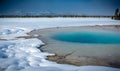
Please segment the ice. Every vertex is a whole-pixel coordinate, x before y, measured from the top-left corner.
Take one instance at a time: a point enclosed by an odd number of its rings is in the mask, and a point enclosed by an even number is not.
[[[101,66],[76,66],[64,64],[58,64],[55,62],[50,61],[46,60],[46,57],[49,55],[55,55],[46,52],[42,52],[37,48],[45,44],[40,40],[39,40],[36,38],[31,38],[27,39],[21,38],[16,38],[16,37],[28,35],[25,33],[32,31],[30,30],[41,29],[55,27],[60,27],[75,26],[92,25],[105,25],[116,24],[120,24],[119,21],[112,20],[109,18],[0,18],[0,71],[120,71],[120,69],[116,68],[107,67]],[[5,39],[6,40],[1,40],[1,39]],[[39,35],[35,35],[33,36],[37,36]],[[89,23],[90,22],[92,23]]]

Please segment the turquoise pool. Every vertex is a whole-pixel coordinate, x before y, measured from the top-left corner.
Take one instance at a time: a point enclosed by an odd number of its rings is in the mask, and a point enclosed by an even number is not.
[[[51,38],[57,40],[65,42],[76,43],[91,44],[120,44],[120,34],[119,33],[111,32],[103,32],[105,31],[101,32],[97,32],[93,31],[93,32],[86,31],[82,31],[78,32],[72,31],[73,32],[69,31],[71,32],[64,32],[60,33],[62,32],[59,33],[59,32],[51,36]]]

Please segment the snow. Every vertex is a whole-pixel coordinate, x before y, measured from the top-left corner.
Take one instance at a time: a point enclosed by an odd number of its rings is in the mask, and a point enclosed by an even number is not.
[[[26,36],[25,32],[26,33],[31,31],[30,30],[23,28],[17,28],[19,27],[11,28],[10,27],[8,28],[3,27],[5,28],[0,28],[0,38],[5,39],[13,39],[19,35],[20,36]]]
[[[22,39],[12,40],[4,41],[0,41],[0,56],[1,54],[0,59],[0,69],[4,71],[97,71],[95,70],[100,71],[119,71],[119,69],[106,67],[96,66],[82,66],[80,67],[68,65],[62,64],[58,64],[54,62],[51,62],[45,59],[47,55],[52,55],[54,54],[45,53],[47,52],[42,52],[36,47],[42,46],[40,45],[44,45],[44,43],[40,40],[39,40],[36,38],[32,38],[30,39]]]
[[[119,24],[120,26],[120,21],[116,20],[113,20],[109,18],[0,18],[0,26],[5,27],[7,26],[8,28],[11,27],[13,28],[13,26],[16,27],[23,27],[21,28],[25,27],[24,28],[34,29],[38,29],[42,28],[40,29],[45,28],[55,27],[59,27],[74,26],[79,26],[84,25],[82,26],[87,25],[106,25],[115,24]]]
[[[110,18],[0,18],[0,38],[5,39],[12,39],[18,35],[20,36],[23,35],[27,35],[23,33],[29,32],[34,29],[41,29],[48,28],[57,27],[61,27],[76,26],[83,26],[92,25],[90,26],[95,25],[120,25],[120,21],[118,20],[113,20]],[[16,33],[17,31],[17,34]]]
[[[55,27],[59,27],[76,26],[93,25],[103,25],[120,24],[119,21],[112,20],[109,18],[0,18],[0,39],[7,39],[5,40],[0,40],[0,71],[120,71],[120,69],[116,68],[107,67],[101,66],[76,66],[64,64],[58,64],[55,62],[53,62],[46,60],[46,57],[49,55],[55,55],[46,52],[42,52],[37,48],[45,44],[40,40],[36,38],[31,38],[27,39],[23,38],[16,38],[16,37],[28,35],[26,33],[31,31],[32,30],[37,29],[41,29]],[[37,36],[36,34],[35,36]]]

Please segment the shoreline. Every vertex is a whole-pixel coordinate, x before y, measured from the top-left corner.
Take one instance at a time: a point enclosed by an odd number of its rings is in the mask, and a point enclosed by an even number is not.
[[[120,68],[120,59],[119,61],[120,57],[106,57],[100,58],[102,57],[95,57],[85,56],[81,56],[80,55],[79,60],[74,60],[74,57],[73,60],[68,60],[70,59],[66,58],[74,52],[66,54],[65,55],[61,55],[54,53],[56,55],[49,56],[48,55],[46,59],[52,61],[62,64],[67,64],[79,66],[93,65],[97,66],[95,65],[100,66],[106,66],[111,67]],[[102,27],[104,29],[115,31],[116,31],[116,30],[116,28],[119,33],[120,31],[120,25],[96,25],[94,26],[77,26],[80,27],[89,27],[87,28],[92,27],[97,27],[101,28]],[[45,39],[40,35],[36,36],[29,34],[32,32],[37,30],[34,30],[29,33],[27,34],[33,37],[37,38],[41,40],[45,43],[45,45],[41,47],[38,48],[43,52],[50,52],[43,49],[45,48],[43,47],[50,43],[46,42],[49,41]],[[55,28],[46,28],[49,29],[54,29],[67,28],[71,28],[71,27],[57,27]],[[44,29],[39,29],[42,30],[46,30]],[[28,38],[32,38],[30,37],[25,37]],[[77,27],[73,27],[72,28],[76,28]],[[112,26],[112,30],[111,28]],[[115,29],[113,29],[114,27]]]
[[[104,57],[106,58],[96,57],[85,56],[81,56],[80,55],[79,60],[73,60],[75,59],[71,60],[67,59],[67,56],[66,56],[52,55],[51,56],[47,56],[48,58],[46,59],[52,61],[62,64],[68,64],[78,66],[86,66],[90,65],[95,66],[104,66],[116,68],[120,68],[120,59],[119,61],[120,57],[116,58],[118,57]]]

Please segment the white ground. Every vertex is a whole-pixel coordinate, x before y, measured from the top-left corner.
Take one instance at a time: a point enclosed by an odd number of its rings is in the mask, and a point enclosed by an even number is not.
[[[23,39],[25,38],[20,39],[14,37],[16,37],[26,35],[25,33],[32,31],[30,30],[39,29],[55,27],[61,27],[76,26],[93,25],[114,25],[119,24],[120,26],[120,21],[111,20],[110,18],[0,18],[0,39],[8,39],[6,40],[0,40],[0,71],[120,71],[120,69],[116,68],[105,67],[101,66],[81,66],[79,67],[70,65],[62,64],[58,64],[54,62],[49,61],[45,59],[47,55],[51,55],[51,54],[44,52],[42,52],[38,49],[36,48],[38,47],[45,44],[40,40],[36,39],[38,38]]]

